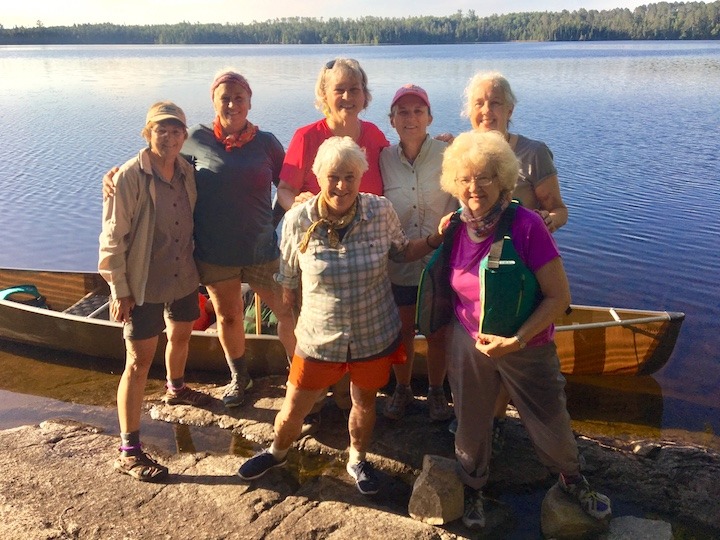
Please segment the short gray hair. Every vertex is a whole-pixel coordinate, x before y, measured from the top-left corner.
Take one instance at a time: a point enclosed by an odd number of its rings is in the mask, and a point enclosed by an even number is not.
[[[368,169],[368,162],[364,151],[349,137],[343,137],[335,136],[327,139],[320,145],[317,152],[313,163],[312,170],[316,177],[319,177],[323,170],[335,167],[348,166],[358,173],[358,181]]]

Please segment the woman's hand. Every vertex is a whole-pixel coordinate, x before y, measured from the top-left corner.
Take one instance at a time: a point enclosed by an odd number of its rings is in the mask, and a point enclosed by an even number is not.
[[[491,358],[498,358],[506,354],[518,351],[521,347],[519,341],[514,336],[510,337],[506,337],[488,334],[484,334],[480,333],[475,344],[475,348],[482,353]]]
[[[300,193],[299,194],[295,196],[294,201],[292,205],[292,207],[294,207],[307,201],[311,199],[314,195],[314,194],[308,191]]]
[[[110,312],[114,320],[120,322],[130,322],[132,310],[135,305],[134,297],[130,296],[117,299],[112,299],[110,306]]]
[[[434,139],[451,144],[454,140],[454,135],[448,132],[444,132],[439,134],[434,137]]]
[[[441,219],[438,226],[438,232],[440,235],[444,235],[444,233],[448,226],[452,217],[455,212],[451,212],[441,218]]]
[[[551,233],[557,231],[558,227],[555,223],[553,215],[549,212],[545,210],[534,210],[543,220],[546,226]]]
[[[102,188],[103,200],[111,198],[114,196],[115,189],[115,185],[113,181],[114,175],[118,172],[119,168],[117,167],[113,167],[103,176],[102,183]]]

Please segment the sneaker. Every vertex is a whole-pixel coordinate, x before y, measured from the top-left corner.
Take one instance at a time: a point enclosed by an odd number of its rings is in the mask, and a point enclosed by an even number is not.
[[[378,493],[379,489],[377,476],[373,467],[369,462],[364,460],[354,464],[348,463],[346,469],[349,475],[355,480],[358,491],[364,495],[373,495]]]
[[[493,422],[492,435],[492,456],[495,457],[500,454],[504,447],[505,441],[505,436],[506,418],[494,418]]]
[[[414,402],[414,397],[411,388],[408,386],[397,384],[393,394],[386,402],[383,412],[385,417],[394,420],[399,420],[404,416],[407,406]]]
[[[453,414],[453,409],[449,406],[443,387],[433,387],[428,390],[427,402],[429,410],[429,416],[432,421],[441,421],[448,420]]]
[[[283,458],[282,460],[278,460],[271,454],[269,449],[265,449],[252,457],[240,466],[237,473],[240,478],[247,481],[256,479],[261,477],[271,469],[283,466],[287,463],[287,458]]]
[[[168,475],[168,468],[160,464],[156,461],[148,454],[144,452],[137,453],[139,454],[118,457],[113,464],[114,469],[120,473],[126,474],[140,481],[155,481],[165,479]]]
[[[174,391],[169,388],[167,389],[165,395],[160,399],[168,405],[179,405],[202,406],[209,404],[212,398],[209,395],[192,389],[185,384],[180,390]]]
[[[225,407],[230,408],[239,406],[243,403],[245,395],[245,391],[251,388],[253,383],[247,372],[239,376],[233,375],[230,382],[225,389],[222,398],[223,403]]]
[[[580,480],[572,483],[567,483],[564,475],[560,474],[558,482],[560,489],[578,501],[583,511],[592,517],[598,520],[609,519],[612,513],[610,499],[606,496],[591,489],[587,480],[584,476],[580,476]]]
[[[466,488],[464,511],[462,518],[462,522],[467,528],[475,530],[484,528],[486,523],[482,495],[480,491]]]

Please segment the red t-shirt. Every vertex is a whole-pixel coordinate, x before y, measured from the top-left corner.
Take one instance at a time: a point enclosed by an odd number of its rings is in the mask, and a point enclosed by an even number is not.
[[[287,150],[281,171],[279,176],[282,181],[300,192],[308,191],[316,195],[320,190],[317,179],[312,171],[312,166],[319,146],[327,139],[334,136],[324,118],[312,124],[300,128],[295,132]],[[361,179],[360,191],[379,195],[383,195],[383,186],[379,163],[379,157],[381,150],[390,144],[380,129],[372,123],[361,120],[361,134],[357,143],[365,151],[369,167]]]

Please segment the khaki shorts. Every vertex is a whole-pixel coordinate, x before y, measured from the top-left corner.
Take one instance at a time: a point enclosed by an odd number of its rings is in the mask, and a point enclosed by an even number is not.
[[[251,288],[255,289],[257,287],[275,290],[281,287],[274,279],[274,274],[279,271],[279,257],[272,261],[255,265],[237,267],[235,266],[222,266],[204,262],[196,259],[196,263],[200,276],[200,282],[204,285],[212,285],[219,282],[231,279],[238,278],[243,282],[249,284]]]

